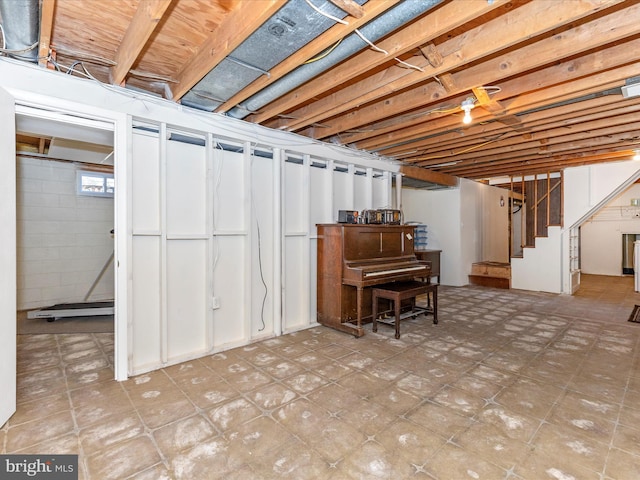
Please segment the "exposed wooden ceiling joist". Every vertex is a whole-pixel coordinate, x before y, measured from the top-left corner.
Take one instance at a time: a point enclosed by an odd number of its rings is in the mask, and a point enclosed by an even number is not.
[[[120,84],[124,81],[128,73],[132,68],[139,55],[165,13],[174,0],[140,0],[134,16],[129,25],[119,45],[115,55],[115,60],[116,64],[111,69],[111,83]]]
[[[402,168],[422,177],[446,179],[451,175],[477,179],[500,175],[520,175],[577,165],[629,159],[639,147],[635,125],[640,124],[640,97],[624,99],[619,88],[628,83],[640,83],[640,34],[637,29],[640,0],[442,0],[428,0],[428,10],[375,41],[376,49],[367,45],[309,80],[272,99],[245,120],[370,152],[402,162]],[[96,9],[93,0],[56,1],[40,0],[40,27],[39,62],[44,67],[50,51],[60,71],[145,90],[178,102],[204,77],[241,46],[266,22],[276,18],[286,30],[303,32],[326,15],[313,10],[306,0],[132,0],[103,3]],[[323,55],[330,59],[340,41],[409,2],[397,0],[331,0],[320,7],[342,15],[346,24],[334,22],[265,72],[236,87],[234,77],[213,80],[229,86],[230,94],[211,110],[227,115],[245,101],[280,82],[306,62]],[[309,10],[295,22],[278,16],[281,7],[293,5],[296,11]],[[473,98],[472,124],[462,125],[461,101]],[[70,68],[80,61],[83,68]]]

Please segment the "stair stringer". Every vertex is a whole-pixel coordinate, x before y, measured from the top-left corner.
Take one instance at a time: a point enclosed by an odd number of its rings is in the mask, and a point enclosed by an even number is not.
[[[511,288],[516,289],[557,293],[562,293],[562,228],[558,226],[549,226],[547,237],[536,237],[534,248],[524,248],[522,257],[511,257]]]

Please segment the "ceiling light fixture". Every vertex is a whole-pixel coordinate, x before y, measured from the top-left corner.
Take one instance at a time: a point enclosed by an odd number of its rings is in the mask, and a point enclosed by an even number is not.
[[[470,97],[466,99],[461,103],[461,108],[465,113],[464,112],[463,123],[466,124],[470,124],[472,121],[472,117],[470,111],[475,107],[475,103],[474,98]]]

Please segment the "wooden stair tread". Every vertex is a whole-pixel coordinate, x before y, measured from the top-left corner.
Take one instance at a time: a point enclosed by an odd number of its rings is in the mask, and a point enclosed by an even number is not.
[[[469,283],[472,285],[476,285],[489,287],[506,289],[510,289],[510,278],[504,278],[492,277],[481,275],[469,275]]]
[[[511,267],[509,263],[495,262],[480,262],[472,264],[471,276],[476,276],[489,277],[507,279],[511,279]]]

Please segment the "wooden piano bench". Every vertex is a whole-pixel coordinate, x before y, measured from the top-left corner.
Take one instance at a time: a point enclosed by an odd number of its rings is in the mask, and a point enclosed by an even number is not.
[[[372,294],[372,331],[377,332],[377,322],[395,326],[395,339],[400,338],[400,321],[403,319],[416,317],[417,315],[433,313],[433,323],[438,324],[437,313],[437,291],[438,283],[433,284],[419,281],[403,281],[384,284],[373,287]],[[394,302],[394,316],[386,319],[378,319],[378,303],[379,299],[386,299]],[[416,297],[425,294],[429,295],[428,308],[417,306],[415,302]],[[411,309],[402,313],[402,300],[410,300]],[[431,303],[431,294],[433,297],[433,303]]]

